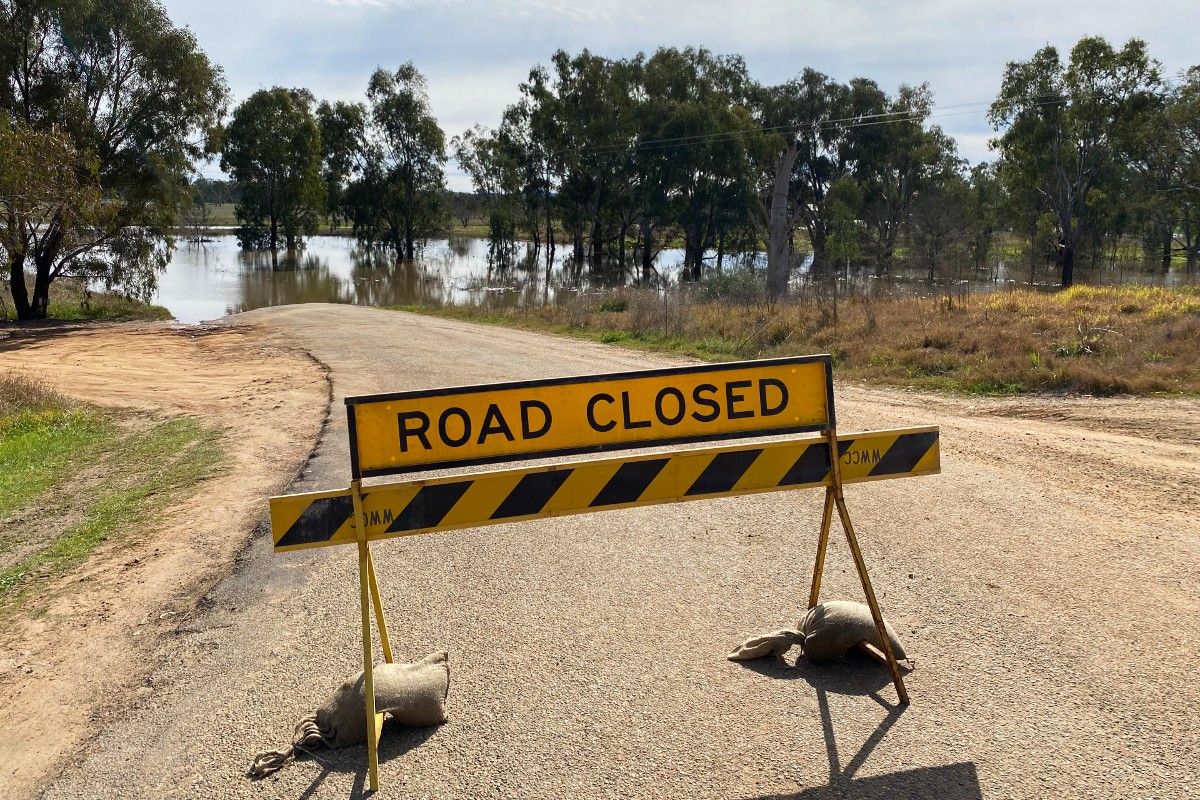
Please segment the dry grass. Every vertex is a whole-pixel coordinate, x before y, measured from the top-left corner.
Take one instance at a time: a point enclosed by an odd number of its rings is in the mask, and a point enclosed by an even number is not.
[[[73,405],[66,397],[46,385],[15,372],[0,373],[0,419],[22,412],[42,412],[52,410],[64,410]]]
[[[674,351],[715,361],[828,351],[835,356],[839,376],[887,385],[993,394],[1039,391],[1099,394],[1200,393],[1200,293],[1192,289],[1079,287],[1060,293],[1017,291],[976,295],[963,298],[857,297],[835,303],[829,295],[801,297],[777,304],[704,299],[702,290],[670,291],[623,290],[577,297],[541,308],[492,310],[477,308],[410,309],[466,319],[547,330],[648,349]]]

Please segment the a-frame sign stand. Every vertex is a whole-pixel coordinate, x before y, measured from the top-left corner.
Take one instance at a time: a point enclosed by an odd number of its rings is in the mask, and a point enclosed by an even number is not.
[[[883,649],[883,655],[895,686],[900,704],[907,706],[910,702],[871,581],[844,499],[841,475],[839,448],[835,425],[830,425],[825,431],[828,444],[830,467],[830,483],[826,490],[820,530],[808,605],[810,609],[817,605],[832,519],[832,511],[836,507]]]
[[[611,509],[805,488],[827,489],[808,607],[817,604],[833,513],[836,508],[884,650],[866,649],[889,668],[901,705],[910,703],[842,493],[844,483],[937,474],[940,470],[939,431],[932,426],[836,435],[831,356],[820,355],[396,393],[346,398],[352,481],[347,489],[271,498],[272,535],[276,552],[344,544],[357,544],[363,651],[363,689],[370,792],[379,790],[378,746],[383,720],[375,704],[373,613],[385,662],[394,663],[369,543],[375,540]],[[738,439],[751,442],[448,476],[362,487],[362,479],[412,472],[561,456]],[[821,435],[764,442],[755,438],[804,433]]]

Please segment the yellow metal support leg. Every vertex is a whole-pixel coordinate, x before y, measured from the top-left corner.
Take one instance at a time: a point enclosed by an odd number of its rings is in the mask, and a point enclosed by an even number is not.
[[[825,512],[829,513],[831,497],[836,506],[843,529],[882,645],[887,664],[901,704],[908,705],[910,701],[887,633],[885,624],[849,514],[845,504],[841,477],[839,448],[835,428],[831,427],[826,430],[830,456],[831,484],[827,494]],[[814,594],[810,598],[811,602],[819,586],[814,579]],[[827,532],[823,519],[822,540]],[[823,557],[823,548],[819,553],[818,565]]]
[[[809,609],[815,607],[818,601],[832,519],[832,513],[834,505],[834,489],[830,488],[826,491],[819,538],[808,604]]]
[[[374,583],[370,556],[365,529],[365,517],[362,512],[361,483],[357,480],[353,480],[351,486],[358,542],[360,593],[364,672],[364,699],[367,740],[369,791],[376,792],[379,788],[378,742],[383,716],[376,712],[373,672],[373,644],[371,632],[371,608]]]
[[[899,702],[907,706],[910,702],[886,629],[880,608],[843,498],[837,496],[836,504],[847,539],[872,615],[898,696]]]
[[[381,600],[372,557],[368,545],[367,558],[369,585],[374,607],[375,617],[385,662],[390,664],[394,662]]]

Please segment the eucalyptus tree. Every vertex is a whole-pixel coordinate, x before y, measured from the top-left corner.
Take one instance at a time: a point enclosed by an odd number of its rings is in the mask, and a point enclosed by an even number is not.
[[[1183,251],[1189,273],[1200,260],[1200,67],[1192,67],[1181,74],[1178,82],[1166,91],[1162,103],[1144,130],[1145,144],[1131,165],[1135,200],[1133,214],[1141,226],[1148,252],[1155,252],[1164,270],[1168,269],[1176,251]]]
[[[520,154],[502,131],[493,131],[477,125],[452,140],[451,148],[457,161],[470,178],[475,191],[482,199],[488,211],[489,227],[490,258],[506,265],[515,253],[517,224],[523,220],[521,200],[522,194]]]
[[[1171,96],[1167,112],[1168,128],[1173,137],[1170,148],[1176,155],[1175,169],[1177,176],[1174,187],[1178,213],[1177,228],[1189,273],[1195,271],[1200,262],[1200,66],[1193,66],[1183,74],[1179,85]]]
[[[39,202],[34,216],[27,216],[20,203],[7,205],[4,223],[11,234],[3,251],[19,319],[46,317],[50,283],[64,274],[90,278],[148,300],[173,248],[173,228],[190,195],[187,181],[195,162],[210,154],[225,106],[226,90],[220,69],[211,63],[188,29],[175,27],[157,0],[0,0],[0,124],[25,137],[25,130],[62,138],[65,148],[55,145],[56,158],[74,152],[82,179],[55,187],[29,187],[35,197],[60,191],[68,201],[56,204],[57,211],[42,218],[46,205]],[[34,276],[32,296],[25,285],[25,269],[32,264]],[[44,166],[52,171],[62,167],[49,162]]]
[[[556,164],[559,170],[557,194],[560,216],[572,240],[574,260],[578,266],[585,258],[584,240],[588,239],[594,265],[602,261],[601,208],[606,201],[615,164],[621,159],[618,117],[625,110],[627,98],[620,96],[619,86],[614,77],[616,63],[585,50],[574,56],[559,49],[551,57],[551,72],[539,77],[538,101],[546,106],[556,130],[551,146],[557,151]]]
[[[29,319],[32,307],[24,275],[25,263],[31,252],[36,252],[44,236],[58,228],[71,232],[103,224],[111,211],[104,205],[95,160],[85,160],[66,136],[57,130],[40,131],[16,121],[8,124],[0,123],[0,221],[0,255],[4,256],[10,271],[10,288],[19,319]]]
[[[1145,142],[1141,134],[1159,101],[1160,65],[1148,55],[1144,41],[1132,38],[1119,50],[1100,37],[1084,37],[1073,48],[1066,64],[1052,45],[1041,48],[1027,61],[1007,64],[1000,91],[988,114],[994,127],[1001,135],[993,142],[1000,155],[999,167],[1008,184],[1029,188],[1044,211],[1054,216],[1062,287],[1073,284],[1076,252],[1080,239],[1079,220],[1088,207],[1089,198],[1108,170],[1131,159]]]
[[[1003,222],[1003,190],[995,174],[994,165],[985,162],[972,167],[968,177],[969,189],[967,195],[968,247],[970,258],[976,269],[981,269],[986,266],[993,248],[995,236]]]
[[[362,159],[365,148],[366,123],[367,111],[363,104],[338,101],[334,103],[323,102],[317,107],[316,116],[320,134],[321,152],[321,179],[324,185],[325,207],[332,224],[336,227],[345,216],[345,194],[348,183],[362,168]]]
[[[442,221],[441,201],[445,190],[444,165],[447,159],[445,136],[432,113],[425,79],[410,61],[391,72],[380,67],[372,75],[367,88],[368,115],[360,176],[347,187],[346,207],[358,239],[368,245],[384,245],[392,248],[398,256],[409,259],[415,258],[417,243],[438,231]]]
[[[970,217],[971,197],[971,184],[957,172],[940,175],[937,182],[927,186],[914,197],[909,221],[910,232],[914,261],[927,272],[927,277],[930,283],[951,263],[960,264],[965,261],[966,247],[971,231],[972,221]]]
[[[325,204],[325,189],[321,179],[321,145],[320,130],[314,112],[315,99],[307,90],[276,87],[255,92],[235,110],[226,131],[220,166],[228,172],[238,188],[240,199],[235,208],[240,225],[236,234],[243,249],[277,248],[281,238],[289,250],[302,243],[303,236],[315,233]]]
[[[827,267],[826,249],[833,217],[829,197],[830,188],[838,181],[851,176],[853,163],[849,145],[855,108],[862,110],[875,87],[873,83],[858,81],[849,87],[814,69],[806,68],[799,76],[781,85],[763,91],[761,116],[765,125],[775,131],[777,158],[771,174],[768,219],[768,283],[774,293],[779,294],[785,289],[793,227],[803,224],[813,251],[814,270]],[[850,213],[842,203],[841,214]]]
[[[718,215],[729,213],[738,221],[751,219],[756,186],[749,164],[751,150],[763,148],[761,131],[751,112],[752,88],[743,59],[737,56],[718,56],[705,49],[661,49],[646,61],[644,82],[647,99],[658,106],[650,116],[655,124],[642,130],[643,139],[638,145],[656,153],[654,172],[665,192],[667,216],[681,231],[684,245],[683,277],[692,280],[700,280],[705,250],[715,242]]]
[[[876,268],[887,273],[892,265],[899,235],[906,224],[915,199],[922,190],[936,191],[943,184],[956,184],[958,162],[954,141],[935,126],[928,126],[926,122],[932,107],[932,94],[926,84],[918,87],[901,86],[894,97],[888,97],[881,90],[869,106],[878,117],[855,126],[851,135],[855,177],[863,187],[862,218],[869,236],[869,244]],[[966,194],[954,193],[952,198],[963,199]]]

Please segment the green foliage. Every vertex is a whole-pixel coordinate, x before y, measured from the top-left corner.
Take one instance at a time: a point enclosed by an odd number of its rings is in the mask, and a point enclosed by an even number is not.
[[[418,244],[442,228],[441,200],[445,187],[443,167],[446,160],[445,137],[430,108],[426,80],[410,61],[393,72],[380,68],[371,76],[367,90],[368,110],[359,175],[347,188],[345,206],[357,237],[366,246],[388,246],[400,257],[414,259]]]
[[[628,302],[626,298],[619,296],[608,296],[603,299],[599,306],[599,311],[618,313],[624,312],[628,310]]]
[[[18,278],[10,286],[21,319],[46,316],[49,284],[63,275],[90,276],[133,297],[148,298],[173,246],[172,229],[188,196],[186,176],[210,150],[225,103],[225,86],[219,69],[211,64],[188,29],[174,27],[158,0],[19,0],[0,1],[0,128],[16,125],[19,137],[30,136],[28,129],[64,138],[68,146],[58,150],[64,159],[73,159],[81,175],[80,186],[99,194],[100,202],[55,202],[48,214],[44,195],[32,211],[17,209],[18,242],[3,245],[9,270]],[[33,297],[27,297],[22,271],[32,266],[34,274]],[[56,170],[65,163],[57,157],[49,162]]]
[[[765,276],[748,269],[734,269],[720,272],[710,272],[699,285],[701,299],[712,301],[722,301],[738,303],[752,303],[761,302],[766,296],[766,288]]]
[[[1101,225],[1093,195],[1109,187],[1118,192],[1127,179],[1128,166],[1144,150],[1147,130],[1160,103],[1160,65],[1148,56],[1144,42],[1133,38],[1119,51],[1100,37],[1085,37],[1075,45],[1065,65],[1054,46],[1043,47],[1027,62],[1012,62],[1007,66],[999,95],[989,111],[993,125],[1004,133],[995,141],[1001,156],[997,170],[1030,234],[1038,234],[1037,219],[1046,212],[1053,215],[1064,289],[1073,283],[1075,254],[1087,228]]]
[[[361,168],[361,160],[365,149],[366,109],[361,103],[339,102],[334,103],[322,102],[317,109],[322,154],[321,177],[325,187],[325,206],[335,225],[345,214],[346,186],[353,174]]]
[[[301,244],[304,235],[315,233],[325,201],[326,188],[321,179],[321,143],[320,130],[313,112],[314,99],[308,91],[276,87],[257,91],[236,109],[224,135],[221,167],[229,173],[237,186],[240,199],[235,210],[239,221],[238,238],[243,248],[277,248],[281,239],[289,250]]]

